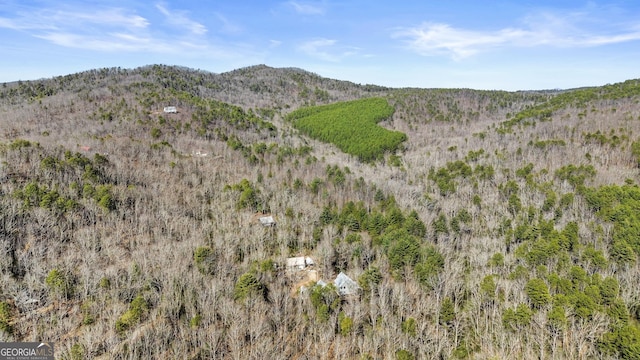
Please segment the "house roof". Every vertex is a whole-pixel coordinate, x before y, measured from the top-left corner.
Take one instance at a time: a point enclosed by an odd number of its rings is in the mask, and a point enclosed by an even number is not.
[[[304,267],[314,265],[314,261],[309,257],[292,257],[286,259],[286,266],[289,267]]]
[[[265,216],[259,218],[260,223],[265,226],[275,225],[276,222],[272,216]]]
[[[359,287],[357,283],[345,274],[342,272],[340,272],[334,281],[334,285],[336,286],[337,290],[340,295],[351,295],[357,293]]]

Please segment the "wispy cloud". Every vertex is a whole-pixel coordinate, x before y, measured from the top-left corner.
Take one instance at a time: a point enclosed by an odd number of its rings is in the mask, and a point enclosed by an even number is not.
[[[298,46],[299,50],[311,57],[325,61],[332,62],[338,62],[347,57],[357,54],[357,48],[336,47],[338,40],[321,38],[308,41]]]
[[[219,48],[214,49],[205,37],[207,30],[205,25],[190,19],[187,12],[170,8],[164,3],[157,3],[155,9],[164,15],[166,23],[170,25],[169,29],[138,14],[135,10],[122,8],[107,8],[101,7],[89,9],[79,8],[75,9],[62,5],[58,7],[25,9],[10,16],[0,16],[0,27],[22,32],[59,46],[93,51],[110,52],[124,51],[129,52],[181,53],[186,50],[220,54],[225,53]],[[230,29],[231,24],[225,23],[226,28]]]
[[[166,44],[156,42],[151,38],[147,36],[140,36],[124,33],[109,33],[101,37],[89,36],[65,32],[50,32],[40,35],[36,35],[36,37],[46,40],[54,44],[65,47],[96,51],[109,52],[128,51],[126,52],[139,51],[144,51],[165,52],[170,50],[170,47]]]
[[[228,34],[238,34],[242,32],[243,31],[242,27],[237,24],[233,22],[223,15],[219,13],[215,13],[216,16],[220,22],[221,26],[221,32]]]
[[[307,2],[293,1],[289,1],[287,4],[293,8],[297,13],[307,15],[321,15],[325,14],[326,10],[325,5],[321,4]]]
[[[149,27],[149,21],[145,18],[135,14],[131,14],[122,9],[114,8],[116,9],[105,9],[94,12],[82,12],[60,11],[55,11],[48,18],[54,22],[59,24],[70,23],[75,23],[92,24],[104,26],[121,27],[132,29],[143,29]]]
[[[299,48],[301,51],[312,57],[321,59],[327,61],[335,62],[339,60],[339,57],[332,54],[328,51],[332,46],[336,44],[337,40],[327,39],[316,39],[314,40],[308,41],[300,45]]]
[[[164,14],[168,22],[173,25],[180,28],[185,29],[190,32],[197,35],[203,35],[207,32],[207,28],[202,24],[189,18],[188,13],[184,11],[169,9],[166,3],[162,2],[156,4],[156,8],[163,14]]]
[[[432,23],[425,23],[418,27],[414,28],[406,29],[396,32],[393,37],[408,39],[406,41],[408,48],[422,55],[428,56],[435,55],[449,55],[455,59],[462,59],[473,55],[489,48],[516,42],[526,36],[525,32],[515,29],[506,29],[492,33],[488,32],[477,32],[461,29],[456,29],[446,24]]]
[[[590,18],[586,13],[577,13],[560,15],[549,13],[539,13],[525,18],[521,26],[505,28],[492,31],[484,31],[452,27],[448,24],[426,22],[418,26],[399,29],[392,34],[393,38],[403,40],[408,49],[425,56],[448,56],[456,60],[461,60],[482,52],[487,52],[497,48],[530,47],[538,47],[542,46],[571,48],[580,47],[592,47],[640,40],[640,27],[626,26],[621,25],[616,28],[589,27],[584,25]]]
[[[148,50],[151,42],[147,30],[151,23],[147,19],[132,12],[119,8],[99,8],[88,11],[80,9],[74,11],[64,8],[42,8],[27,12],[18,12],[12,17],[0,17],[0,27],[19,31],[29,34],[33,37],[46,40],[56,45],[65,47],[104,51],[123,51]]]
[[[29,17],[27,15],[21,16],[20,14],[17,18],[12,18],[0,17],[0,28],[22,31],[35,30],[54,29],[55,26],[37,21],[33,16]]]
[[[93,26],[122,27],[132,29],[145,29],[149,24],[146,18],[133,14],[129,14],[125,10],[117,8],[110,9],[100,9],[90,12],[47,9],[36,10],[28,13],[17,13],[15,17],[11,18],[5,17],[0,17],[0,27],[16,30],[49,30],[72,27],[80,28],[88,25]]]

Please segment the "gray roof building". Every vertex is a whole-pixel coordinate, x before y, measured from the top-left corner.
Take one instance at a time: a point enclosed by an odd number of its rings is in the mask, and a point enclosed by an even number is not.
[[[356,282],[341,271],[333,282],[340,296],[357,294],[360,288]]]

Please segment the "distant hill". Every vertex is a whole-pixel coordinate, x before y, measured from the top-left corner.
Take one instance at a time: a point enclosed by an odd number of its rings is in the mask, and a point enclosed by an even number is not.
[[[636,359],[640,345],[639,239],[640,85],[638,80],[591,88],[514,92],[461,89],[388,88],[324,78],[301,69],[254,66],[218,74],[176,66],[152,65],[134,69],[110,68],[33,81],[0,84],[0,341],[53,341],[59,358],[270,358],[416,358],[587,358]],[[392,145],[374,149],[389,134],[397,135]],[[306,259],[300,265],[286,258]]]

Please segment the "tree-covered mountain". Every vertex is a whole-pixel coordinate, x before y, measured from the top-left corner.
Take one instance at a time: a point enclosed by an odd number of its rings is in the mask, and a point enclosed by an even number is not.
[[[546,91],[511,92],[462,89],[395,89],[328,79],[299,69],[256,66],[219,74],[178,67],[156,65],[133,69],[100,69],[48,79],[0,84],[0,341],[54,341],[57,357],[73,359],[94,358],[392,358],[402,359],[457,358],[613,358],[640,358],[639,298],[640,210],[640,81],[634,80],[600,87]],[[312,258],[314,266],[300,271],[287,267],[287,258]],[[265,226],[258,220],[271,216],[276,226]]]

